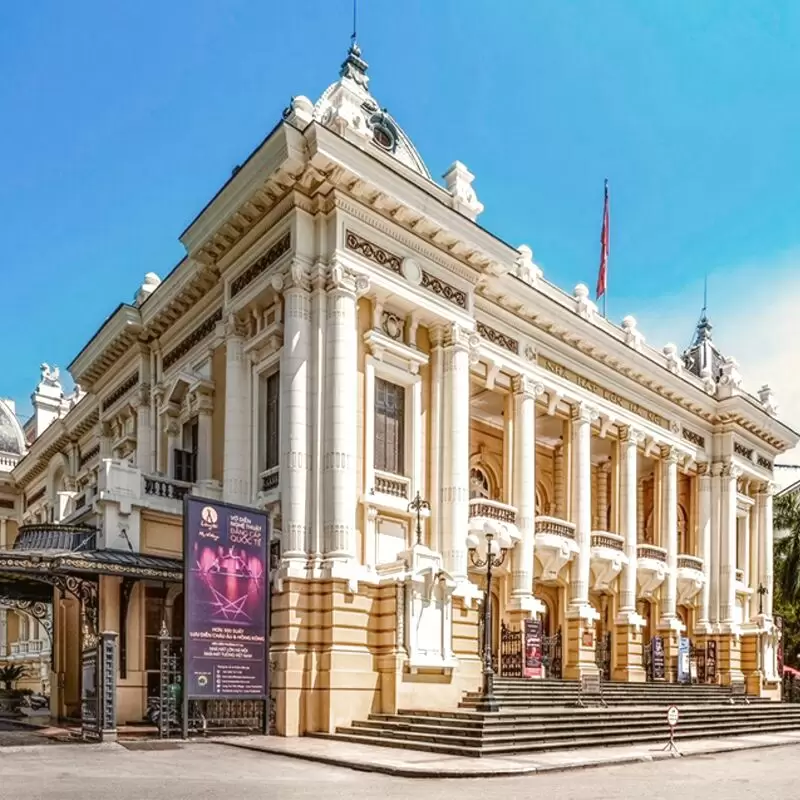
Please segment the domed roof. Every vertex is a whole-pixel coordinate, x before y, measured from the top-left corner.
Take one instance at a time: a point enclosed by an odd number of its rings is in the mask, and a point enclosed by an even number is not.
[[[361,135],[365,142],[388,154],[428,179],[433,180],[430,173],[411,140],[386,109],[382,108],[368,89],[367,62],[363,59],[358,44],[354,41],[341,68],[339,80],[329,86],[313,107],[313,118],[323,125],[341,131],[347,126]],[[295,103],[306,103],[306,98],[296,98]]]
[[[25,440],[22,428],[11,408],[4,401],[0,400],[0,453],[19,455],[23,453]]]

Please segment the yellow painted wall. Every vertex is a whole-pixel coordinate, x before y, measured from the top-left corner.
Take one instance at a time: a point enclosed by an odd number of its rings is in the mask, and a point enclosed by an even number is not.
[[[176,517],[172,519],[166,515],[157,515],[151,512],[143,512],[142,517],[141,550],[146,553],[176,557],[182,557],[182,520]]]

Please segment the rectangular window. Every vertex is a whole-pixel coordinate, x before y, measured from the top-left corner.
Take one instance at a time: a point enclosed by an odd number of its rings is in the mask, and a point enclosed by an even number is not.
[[[195,418],[183,425],[182,439],[183,449],[175,448],[175,465],[173,479],[189,483],[195,483],[197,476],[197,458],[199,438],[199,421]]]
[[[374,466],[377,470],[400,475],[404,474],[404,456],[405,434],[404,426],[405,408],[405,388],[376,377],[375,382],[375,403],[374,420],[375,424],[374,441],[375,457]]]
[[[270,469],[279,466],[280,436],[279,425],[280,372],[275,372],[266,379],[266,411],[265,454],[265,469]]]

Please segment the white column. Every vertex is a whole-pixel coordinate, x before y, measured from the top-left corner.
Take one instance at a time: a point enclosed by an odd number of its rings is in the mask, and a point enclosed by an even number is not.
[[[720,535],[720,622],[727,626],[733,625],[736,599],[735,590],[735,579],[737,548],[737,480],[740,474],[739,470],[729,463],[724,463],[720,483],[721,494]]]
[[[311,349],[312,357],[310,375],[310,405],[309,448],[311,468],[309,479],[310,506],[308,519],[309,531],[309,553],[313,555],[315,569],[319,567],[324,548],[323,517],[324,495],[323,463],[324,457],[324,447],[323,438],[325,419],[326,342],[327,294],[325,287],[325,279],[326,269],[318,262],[312,272],[311,311]]]
[[[638,455],[638,445],[643,437],[642,432],[627,426],[620,431],[620,533],[624,538],[624,549],[628,562],[623,568],[620,586],[620,614],[628,617],[636,611],[637,581],[637,545],[638,541],[637,518],[638,481],[637,477]]]
[[[442,508],[441,525],[442,552],[445,567],[453,576],[457,582],[467,581],[467,540],[469,520],[469,456],[470,388],[469,369],[470,345],[468,332],[454,324],[447,332],[445,339],[443,380],[443,433],[441,502]]]
[[[336,564],[352,564],[357,560],[355,526],[357,479],[357,434],[356,429],[358,409],[357,379],[357,329],[356,298],[357,292],[366,289],[366,279],[355,275],[335,263],[330,269],[327,286],[326,343],[326,358],[323,463],[323,494],[324,498],[323,523],[325,556],[336,577]]]
[[[637,542],[645,542],[645,518],[644,495],[644,478],[640,478],[637,482],[637,489],[636,487],[637,499],[636,503],[637,513],[636,525],[637,527]]]
[[[0,518],[0,549],[7,549],[8,544],[7,537],[7,518]]]
[[[517,456],[515,447],[516,435],[515,431],[517,398],[513,392],[505,397],[504,407],[503,464],[503,491],[502,500],[511,505],[517,505],[515,465]]]
[[[283,556],[288,559],[300,559],[304,562],[309,548],[308,535],[308,513],[309,503],[308,482],[310,465],[309,440],[309,369],[311,329],[311,298],[306,284],[307,279],[300,265],[295,263],[292,267],[289,285],[283,286],[284,316],[283,346],[280,365],[280,480]]]
[[[711,519],[712,499],[710,466],[706,463],[700,463],[698,467],[698,528],[700,556],[703,560],[703,568],[705,579],[701,592],[698,613],[698,629],[702,632],[708,632],[711,580],[712,555],[711,546]]]
[[[212,478],[213,438],[212,417],[213,411],[213,401],[210,395],[198,395],[198,432],[197,455],[197,482],[210,482]]]
[[[223,497],[226,502],[248,504],[250,499],[250,422],[248,390],[249,362],[244,351],[244,329],[232,315],[226,326],[226,363]]]
[[[774,578],[773,557],[773,541],[774,537],[773,524],[773,493],[775,488],[772,484],[768,483],[763,485],[758,495],[759,505],[759,521],[758,526],[759,530],[760,560],[759,582],[768,590],[763,599],[763,613],[768,619],[772,619],[773,607]]]
[[[748,538],[749,558],[747,584],[753,591],[749,598],[749,618],[755,618],[758,613],[758,595],[757,591],[759,583],[760,531],[756,508],[754,506],[748,509]]]
[[[151,415],[150,392],[148,386],[140,386],[136,400],[136,465],[143,474],[147,474],[153,471],[153,466],[151,460],[152,441],[151,430]]]
[[[661,624],[665,625],[676,618],[677,612],[677,559],[678,555],[677,496],[677,452],[672,448],[664,447],[661,452],[660,469],[661,499],[662,504],[661,523],[661,541],[667,552],[667,564],[668,570],[661,594]]]
[[[428,489],[432,501],[431,515],[429,520],[430,548],[440,553],[442,548],[441,521],[441,503],[437,502],[440,495],[442,456],[442,429],[443,379],[443,352],[442,348],[443,330],[440,326],[433,326],[428,330],[431,345],[430,362],[430,378],[431,382],[430,393],[430,451]]]
[[[720,615],[721,535],[722,528],[721,521],[722,510],[721,501],[721,483],[722,463],[718,462],[711,465],[711,562],[709,570],[710,589],[709,596],[709,619],[711,623],[718,624],[721,619]]]
[[[513,379],[512,386],[514,394],[514,440],[513,449],[515,461],[514,466],[514,499],[517,509],[517,523],[521,536],[512,553],[512,606],[517,609],[532,610],[534,569],[534,561],[536,485],[535,457],[536,443],[536,426],[535,397],[544,393],[544,386],[533,382],[524,376],[518,376]]]
[[[573,406],[571,425],[571,520],[576,526],[575,535],[579,550],[570,568],[571,584],[571,604],[574,609],[581,608],[589,604],[589,586],[590,574],[592,509],[591,502],[591,423],[598,417],[598,412],[586,404],[582,403]]]

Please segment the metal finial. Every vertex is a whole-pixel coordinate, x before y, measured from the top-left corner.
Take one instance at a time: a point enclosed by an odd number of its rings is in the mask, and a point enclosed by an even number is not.
[[[355,44],[357,39],[357,18],[358,0],[353,0],[353,29],[351,39],[352,44]]]

